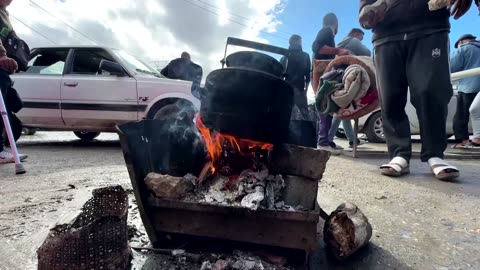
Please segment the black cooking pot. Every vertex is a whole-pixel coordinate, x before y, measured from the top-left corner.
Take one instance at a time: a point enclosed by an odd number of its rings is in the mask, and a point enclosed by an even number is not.
[[[204,125],[208,128],[227,134],[260,142],[279,143],[287,143],[289,132],[289,125],[293,104],[293,88],[283,80],[268,73],[240,68],[226,68],[211,72],[206,79],[205,89],[200,111]]]
[[[252,69],[262,71],[273,75],[278,77],[282,77],[284,72],[284,68],[280,62],[274,58],[266,54],[258,52],[252,51],[241,51],[229,55],[226,59],[226,63],[227,67],[239,67]]]

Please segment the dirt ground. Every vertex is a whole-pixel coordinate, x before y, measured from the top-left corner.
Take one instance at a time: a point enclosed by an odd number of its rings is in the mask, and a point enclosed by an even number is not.
[[[312,260],[311,269],[429,269],[438,270],[461,269],[480,269],[480,191],[480,164],[478,160],[453,161],[463,172],[459,181],[452,183],[440,182],[431,178],[427,166],[417,161],[412,163],[412,176],[399,179],[391,179],[379,176],[376,168],[386,160],[364,159],[353,159],[345,157],[335,157],[330,160],[324,178],[319,185],[318,203],[328,212],[340,204],[347,201],[357,204],[369,218],[374,228],[371,244],[347,262],[339,263],[328,259],[320,242],[320,248]],[[0,269],[13,270],[20,269],[25,270],[36,269],[36,251],[47,235],[49,228],[68,221],[77,214],[79,209],[90,197],[92,189],[119,184],[131,191],[129,178],[116,134],[102,134],[98,141],[87,143],[79,142],[71,133],[41,132],[33,136],[23,138],[19,145],[20,151],[30,156],[25,165],[28,173],[22,176],[14,176],[13,165],[0,165]],[[132,269],[185,269],[175,262],[171,265],[162,265],[161,257],[136,252],[136,263]],[[139,230],[132,245],[147,245],[148,241],[143,233],[136,207],[132,200],[130,211],[130,223]]]

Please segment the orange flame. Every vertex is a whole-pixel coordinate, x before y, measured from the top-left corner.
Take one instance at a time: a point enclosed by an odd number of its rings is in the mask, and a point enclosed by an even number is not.
[[[273,146],[272,144],[253,141],[251,140],[237,138],[233,136],[210,131],[210,129],[206,128],[203,123],[199,113],[196,118],[196,124],[205,142],[207,150],[211,159],[212,163],[215,164],[217,160],[221,158],[224,143],[227,142],[239,153],[243,154],[247,154],[242,151],[242,149],[252,149],[257,147],[261,149],[270,151]],[[212,173],[214,173],[216,169],[212,166]]]

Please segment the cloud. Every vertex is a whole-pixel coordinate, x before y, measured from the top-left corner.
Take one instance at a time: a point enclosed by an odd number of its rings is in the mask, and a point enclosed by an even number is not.
[[[220,66],[219,62],[223,55],[226,39],[230,36],[269,43],[259,37],[261,32],[274,33],[281,23],[277,18],[283,11],[285,0],[134,0],[36,0],[32,3],[26,0],[15,0],[8,9],[12,17],[12,22],[18,34],[28,42],[31,47],[50,45],[54,42],[61,45],[80,45],[93,44],[92,40],[102,45],[123,49],[148,61],[169,60],[179,57],[181,51],[190,51],[193,60],[204,67],[204,75]],[[34,2],[55,16],[50,15],[36,7]],[[66,22],[78,31],[72,29],[62,22]],[[30,27],[25,26],[21,21]],[[79,33],[85,34],[88,38]]]

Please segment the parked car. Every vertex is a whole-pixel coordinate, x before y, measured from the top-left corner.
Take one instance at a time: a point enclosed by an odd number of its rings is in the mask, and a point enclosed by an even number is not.
[[[381,114],[381,110],[379,107],[378,109],[367,115],[359,119],[359,133],[364,133],[366,136],[369,142],[378,143],[385,143],[385,137],[383,131],[383,127]],[[420,127],[417,115],[416,110],[410,102],[410,96],[408,96],[408,101],[406,107],[406,113],[410,121],[410,126],[412,135],[420,135]],[[457,92],[454,84],[454,94],[448,106],[447,129],[447,133],[449,137],[454,134],[453,129],[453,118],[455,114],[456,110],[457,100]],[[343,129],[340,127],[337,133],[337,137],[345,137]],[[470,128],[470,132],[472,132],[471,127]],[[353,120],[352,125],[353,127]]]
[[[74,131],[75,135],[83,140],[91,140],[95,138],[102,132],[114,132],[117,124],[144,119],[160,118],[175,114],[186,108],[198,110],[200,106],[200,101],[192,95],[191,89],[192,83],[185,81],[166,79],[158,71],[139,59],[125,52],[112,48],[92,46],[82,46],[80,47],[45,47],[33,49],[28,71],[13,75],[14,87],[26,105],[17,115],[25,127],[31,129]]]

